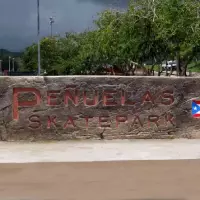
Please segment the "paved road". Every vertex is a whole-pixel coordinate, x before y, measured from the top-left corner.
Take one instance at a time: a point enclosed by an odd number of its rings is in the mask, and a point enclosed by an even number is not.
[[[200,159],[200,140],[194,140],[182,139],[180,140],[141,140],[119,141],[99,141],[77,142],[66,142],[44,143],[0,143],[0,163],[12,163],[41,162],[77,162],[100,161],[105,161],[128,160],[162,160],[185,159]]]

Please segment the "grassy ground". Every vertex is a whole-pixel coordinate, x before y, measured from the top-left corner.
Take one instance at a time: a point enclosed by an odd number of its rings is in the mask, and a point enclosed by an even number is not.
[[[160,68],[159,65],[155,65],[154,67],[154,71],[158,72]],[[145,68],[147,69],[151,69],[151,65],[146,65]]]
[[[188,65],[188,71],[200,73],[200,61],[196,62],[194,62]],[[158,72],[160,68],[159,65],[157,65],[154,67],[154,71]],[[147,65],[146,68],[149,69],[152,67],[149,65]]]
[[[189,64],[188,69],[189,70],[192,72],[200,72],[200,61],[196,62]]]

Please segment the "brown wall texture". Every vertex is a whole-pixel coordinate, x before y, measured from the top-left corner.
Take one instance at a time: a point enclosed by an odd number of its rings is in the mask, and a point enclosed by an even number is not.
[[[191,112],[192,109],[191,104],[193,99],[197,100],[200,99],[200,78],[178,78],[144,77],[115,77],[93,76],[67,76],[65,77],[0,77],[0,140],[4,140],[8,141],[15,140],[56,140],[79,139],[109,139],[156,138],[175,138],[179,137],[198,138],[200,134],[200,119],[193,119]]]

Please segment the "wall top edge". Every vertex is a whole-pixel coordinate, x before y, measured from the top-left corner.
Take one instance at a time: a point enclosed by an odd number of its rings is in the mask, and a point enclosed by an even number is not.
[[[41,78],[41,79],[46,78],[108,78],[112,79],[121,78],[132,79],[132,78],[136,79],[138,78],[142,79],[140,78],[149,79],[200,79],[200,77],[167,77],[151,76],[106,76],[90,75],[73,75],[75,76],[69,75],[71,76],[1,76],[0,78],[6,78],[15,79],[24,78],[28,79]]]

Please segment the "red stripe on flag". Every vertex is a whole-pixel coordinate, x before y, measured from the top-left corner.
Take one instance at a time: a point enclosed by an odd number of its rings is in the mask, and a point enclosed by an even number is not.
[[[200,100],[193,100],[193,102],[199,105],[200,105]]]
[[[200,118],[200,114],[194,114],[193,117],[196,118]]]

